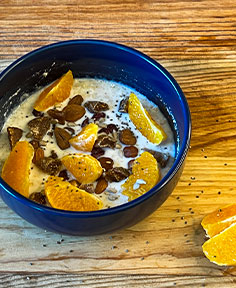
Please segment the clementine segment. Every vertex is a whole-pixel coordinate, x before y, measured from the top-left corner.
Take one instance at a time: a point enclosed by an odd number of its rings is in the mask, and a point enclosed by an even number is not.
[[[70,143],[75,149],[83,151],[91,152],[94,144],[97,138],[98,129],[98,125],[91,123],[89,124],[83,128],[79,134],[69,140]]]
[[[156,185],[159,179],[159,171],[157,162],[153,155],[148,152],[143,152],[140,157],[137,158],[134,163],[132,169],[132,173],[128,178],[124,184],[121,186],[124,188],[122,192],[125,195],[129,197],[129,201],[133,200],[142,195],[148,191]]]
[[[209,214],[204,217],[201,223],[202,226],[206,232],[207,236],[212,237],[216,235],[231,225],[231,224],[236,222],[236,204],[232,204],[225,206]]]
[[[168,137],[167,136],[163,129],[154,121],[148,112],[142,105],[138,98],[137,97],[134,93],[131,93],[129,98],[128,105],[128,113],[131,120],[138,130],[151,142],[155,144],[159,144],[164,140]]]
[[[102,201],[97,197],[83,190],[78,188],[70,183],[62,180],[63,178],[55,176],[50,176],[45,184],[45,193],[50,204],[54,208],[63,210],[76,211],[93,211],[101,209],[103,205]]]
[[[102,175],[103,171],[99,161],[97,159],[90,155],[80,153],[77,153],[73,154],[64,156],[61,160],[64,165],[69,172],[72,173],[79,183],[86,184],[91,183],[95,181]]]
[[[54,82],[48,87],[42,91],[42,92],[39,96],[34,105],[34,109],[38,111],[43,111],[54,105],[62,102],[70,96],[70,92],[73,84],[73,76],[71,70],[70,70],[60,78]]]
[[[235,258],[236,252],[236,223],[233,223],[233,224],[215,236],[211,238],[203,244],[202,248],[205,255],[210,261],[221,266],[226,265],[236,265],[236,256]]]
[[[29,183],[30,168],[34,154],[34,149],[32,145],[26,141],[18,141],[15,145],[13,149],[10,153],[4,164],[2,171],[1,176],[6,183],[19,193],[26,197],[30,196],[29,195],[29,187],[30,181]]]

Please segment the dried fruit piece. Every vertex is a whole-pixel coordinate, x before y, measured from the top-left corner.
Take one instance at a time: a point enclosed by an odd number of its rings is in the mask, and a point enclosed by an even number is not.
[[[68,103],[68,105],[72,104],[81,105],[83,101],[83,97],[82,96],[78,94],[79,95],[75,95]]]
[[[42,205],[46,205],[47,201],[46,203],[46,198],[45,194],[44,194],[41,192],[35,192],[31,194],[30,193],[29,199],[38,203]]]
[[[85,108],[79,105],[73,104],[69,104],[71,105],[67,105],[63,110],[65,120],[71,122],[75,122],[83,117],[85,113]]]
[[[100,194],[105,191],[108,186],[108,182],[102,177],[101,176],[98,180],[95,190],[96,195],[97,194]]]
[[[137,141],[135,136],[133,132],[129,129],[127,128],[122,130],[121,130],[119,134],[119,139],[121,143],[128,145],[135,145]]]
[[[202,248],[205,255],[210,261],[221,266],[226,265],[236,265],[236,256],[235,258],[236,252],[236,223],[233,223],[233,224],[215,236],[211,238],[203,244]]]
[[[7,129],[9,142],[11,150],[20,139],[22,137],[23,131],[22,129],[15,127],[8,127]]]
[[[137,158],[134,163],[132,169],[132,173],[123,185],[122,184],[123,189],[122,193],[127,196],[129,197],[129,201],[133,200],[147,192],[157,184],[159,179],[159,171],[157,162],[155,158],[148,152],[143,152],[140,157]],[[138,189],[135,185],[138,179],[142,179],[147,184],[139,184],[139,185]]]
[[[44,150],[42,148],[38,147],[39,148],[36,148],[34,152],[34,156],[32,160],[32,161],[35,165],[40,159],[44,158]]]
[[[91,154],[94,158],[98,158],[105,154],[105,152],[102,148],[98,147],[93,147],[92,152],[91,150]]]
[[[128,158],[133,158],[137,156],[138,154],[138,148],[134,146],[126,146],[125,148],[124,146],[123,152],[125,157]]]
[[[54,119],[57,119],[59,124],[60,124],[64,125],[65,123],[65,119],[63,111],[60,111],[56,109],[51,109],[47,111],[48,115]]]
[[[128,99],[130,98],[126,97],[125,98],[121,100],[118,111],[122,113],[128,113]]]
[[[105,102],[95,101],[87,101],[84,105],[89,111],[89,112],[93,113],[98,112],[109,110],[109,108],[108,104],[104,103]]]
[[[163,169],[164,168],[165,168],[169,160],[170,156],[169,154],[165,153],[161,153],[161,152],[148,149],[143,149],[146,151],[152,154],[157,161]]]
[[[43,157],[45,158],[40,158],[36,163],[37,167],[39,168],[46,173],[50,175],[54,175],[58,174],[61,168],[62,164],[60,160],[58,159],[54,159],[51,157]]]
[[[116,139],[112,136],[114,135],[108,134],[110,135],[104,134],[102,134],[98,136],[96,141],[94,145],[96,147],[104,148],[108,147],[114,149],[116,146]]]
[[[54,131],[55,136],[57,144],[60,148],[60,149],[64,150],[70,147],[70,145],[69,141],[71,138],[72,137],[70,133],[68,133],[65,129],[57,127],[56,127]]]
[[[103,169],[104,168],[106,171],[112,169],[113,167],[114,162],[111,158],[107,157],[102,157],[97,160],[100,162],[100,163]]]
[[[34,154],[34,150],[33,146],[26,141],[18,141],[13,148],[5,162],[3,166],[1,176],[4,181],[15,190],[19,193],[26,197],[30,196],[29,195],[29,180],[30,168],[32,160]]]
[[[103,205],[102,201],[96,196],[78,188],[70,183],[65,181],[59,177],[49,177],[45,184],[45,193],[50,204],[54,208],[63,210],[74,211],[93,211],[101,209]]]
[[[34,139],[37,140],[42,140],[42,139],[47,132],[50,128],[50,118],[48,117],[37,117],[39,118],[35,118],[28,122],[28,124],[27,124],[32,134]]]
[[[54,82],[48,87],[42,91],[42,92],[39,96],[34,105],[34,109],[38,111],[43,111],[54,105],[62,102],[70,96],[70,92],[73,84],[73,76],[71,71],[70,70],[60,78]]]
[[[211,213],[205,216],[202,221],[201,224],[204,229],[205,230],[208,237],[212,237],[221,232],[232,224],[236,222],[236,204],[231,204],[223,207],[214,211]]]
[[[138,130],[151,142],[155,144],[159,144],[164,140],[168,137],[167,136],[163,129],[152,119],[150,115],[147,111],[142,105],[138,98],[137,97],[134,93],[130,93],[128,111],[131,120]]]
[[[122,167],[115,167],[111,169],[105,173],[105,179],[109,182],[120,182],[120,181],[125,179],[125,178],[129,177],[130,173],[129,170]]]
[[[76,153],[72,155],[68,155],[64,156],[61,160],[64,165],[69,172],[73,174],[75,178],[80,182],[78,183],[84,184],[91,183],[97,180],[101,175],[103,171],[103,170],[98,160],[91,156],[86,154]]]
[[[83,151],[88,151],[88,152],[92,151],[94,144],[97,138],[98,131],[98,127],[96,124],[90,123],[82,129],[80,133],[69,140],[70,143],[75,149]]]

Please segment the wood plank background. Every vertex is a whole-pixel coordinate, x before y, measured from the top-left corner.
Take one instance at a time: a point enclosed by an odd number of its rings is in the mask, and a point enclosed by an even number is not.
[[[136,48],[157,60],[175,77],[186,95],[191,110],[193,129],[191,146],[184,172],[176,189],[160,209],[140,223],[124,231],[93,237],[72,237],[45,232],[27,223],[15,214],[0,200],[0,287],[168,287],[236,287],[235,270],[225,267],[219,267],[209,262],[203,255],[201,246],[206,239],[200,223],[204,215],[227,203],[236,202],[236,101],[236,2],[232,0],[199,0],[122,1],[88,0],[81,1],[71,0],[0,0],[0,71],[14,60],[27,52],[46,44],[63,40],[88,38],[115,41]]]

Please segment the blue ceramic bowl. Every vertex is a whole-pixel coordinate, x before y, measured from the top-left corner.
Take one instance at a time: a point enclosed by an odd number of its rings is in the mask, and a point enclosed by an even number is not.
[[[176,186],[182,172],[190,141],[191,127],[190,113],[187,102],[179,86],[172,76],[157,62],[145,55],[131,48],[114,43],[94,40],[75,40],[52,44],[36,50],[20,58],[4,70],[0,75],[0,114],[8,116],[14,108],[22,102],[26,93],[32,92],[39,87],[46,85],[58,78],[64,73],[71,69],[75,77],[95,77],[115,80],[134,88],[143,94],[159,106],[168,119],[175,133],[176,143],[176,159],[168,174],[151,190],[142,196],[128,203],[109,209],[90,212],[74,212],[58,210],[40,205],[24,197],[15,191],[0,178],[0,193],[3,200],[9,207],[27,221],[44,229],[62,234],[81,235],[91,235],[105,233],[131,226],[142,220],[156,210],[168,197]],[[0,130],[6,118],[2,117],[0,121]],[[44,76],[47,71],[47,77]]]

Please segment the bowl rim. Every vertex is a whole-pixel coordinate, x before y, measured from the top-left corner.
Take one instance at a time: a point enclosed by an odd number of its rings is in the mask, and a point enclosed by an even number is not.
[[[90,39],[77,39],[73,40],[62,41],[49,44],[36,49],[20,57],[4,69],[0,74],[0,81],[15,67],[25,60],[36,54],[40,53],[44,51],[63,46],[86,44],[104,46],[114,48],[128,52],[152,65],[156,69],[166,78],[175,90],[182,102],[184,110],[184,136],[182,145],[172,166],[166,175],[150,190],[141,196],[131,201],[114,207],[93,211],[74,211],[62,210],[41,205],[23,196],[12,188],[0,177],[0,187],[13,197],[25,205],[42,212],[46,211],[51,214],[62,215],[60,216],[75,218],[79,217],[82,218],[101,217],[118,213],[134,207],[147,200],[164,187],[176,174],[182,165],[186,157],[190,145],[191,133],[191,115],[187,100],[182,90],[177,82],[171,74],[160,64],[158,62],[147,55],[133,48],[114,42],[102,40]]]

